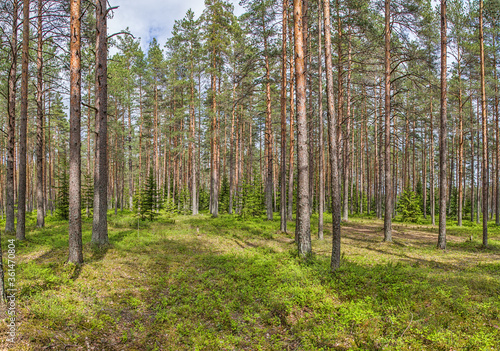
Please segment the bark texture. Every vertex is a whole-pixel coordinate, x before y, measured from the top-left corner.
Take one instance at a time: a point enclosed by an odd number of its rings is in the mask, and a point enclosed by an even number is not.
[[[327,86],[326,85],[327,101],[328,131],[329,157],[331,173],[330,183],[332,203],[332,246],[331,269],[336,270],[340,265],[341,254],[340,249],[341,240],[340,217],[341,206],[340,199],[339,174],[338,166],[337,121],[335,113],[333,79],[332,59],[331,52],[331,42],[330,5],[328,0],[323,0],[323,11],[325,38],[325,70]]]
[[[390,26],[390,0],[385,0],[385,76],[384,74],[385,82],[385,143],[384,147],[385,163],[385,203],[384,226],[384,241],[388,242],[392,242],[392,224],[393,202],[393,186],[391,172],[391,157],[390,153],[391,139],[390,127],[391,123],[390,119],[391,107],[391,87],[390,83],[391,71],[390,44],[391,35]]]
[[[22,55],[21,99],[20,123],[19,128],[19,167],[18,190],[18,204],[17,221],[16,240],[25,240],[25,222],[26,202],[27,166],[27,125],[28,103],[28,83],[29,39],[30,35],[29,30],[29,0],[23,0],[23,32]]]
[[[107,17],[106,0],[97,0],[96,9],[96,26],[97,30],[96,41],[96,116],[95,128],[96,130],[95,153],[94,184],[94,208],[92,238],[92,244],[103,245],[108,244],[107,211],[108,174],[107,155]]]
[[[308,134],[306,108],[306,78],[304,66],[305,62],[304,51],[304,41],[302,7],[303,7],[302,0],[294,0],[294,23],[295,69],[296,91],[297,129],[297,161],[298,173],[297,196],[297,212],[296,235],[299,255],[304,256],[311,254],[310,216],[309,189]]]
[[[447,196],[447,120],[447,37],[446,0],[441,0],[441,95],[439,149],[440,167],[439,184],[440,196],[439,200],[440,204],[439,211],[439,219],[438,248],[442,249],[446,249],[446,218]]]

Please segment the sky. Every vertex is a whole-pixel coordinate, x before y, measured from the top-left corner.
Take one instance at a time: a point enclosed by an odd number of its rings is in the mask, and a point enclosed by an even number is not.
[[[204,8],[204,0],[110,0],[111,7],[118,6],[118,9],[114,10],[112,18],[108,20],[108,35],[122,31],[128,27],[131,33],[137,38],[141,37],[141,46],[145,52],[151,39],[156,38],[162,48],[169,37],[175,21],[183,18],[189,8],[194,12],[196,17],[200,16]],[[239,15],[243,13],[242,9],[238,4],[240,0],[229,0],[235,6],[235,14]]]

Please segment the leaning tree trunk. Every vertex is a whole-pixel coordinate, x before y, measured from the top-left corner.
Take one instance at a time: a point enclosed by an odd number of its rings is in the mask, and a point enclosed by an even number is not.
[[[95,151],[94,186],[94,208],[92,238],[92,243],[99,245],[104,245],[109,242],[107,224],[107,203],[108,181],[107,152],[107,18],[106,0],[98,0],[96,8],[96,26],[97,30],[96,51],[96,119],[95,128],[96,132]]]
[[[341,236],[340,223],[341,219],[340,214],[341,209],[339,179],[337,144],[337,119],[335,114],[334,97],[332,60],[331,51],[331,39],[330,8],[329,0],[323,0],[323,14],[325,37],[325,66],[327,85],[327,105],[328,123],[329,157],[331,172],[331,177],[330,181],[332,201],[332,246],[331,269],[336,270],[340,265],[340,243]]]
[[[71,30],[70,45],[70,138],[69,183],[69,257],[68,261],[77,264],[83,263],[82,242],[81,215],[81,37],[80,33],[81,23],[81,13],[80,15],[81,0],[72,0],[70,4],[70,11],[71,19],[70,26]]]
[[[441,97],[440,120],[440,169],[439,184],[440,194],[439,221],[438,248],[442,249],[446,249],[446,218],[447,196],[447,182],[446,178],[447,174],[447,75],[447,36],[446,32],[447,28],[446,9],[446,0],[441,0]]]
[[[26,184],[27,174],[26,170],[27,152],[27,125],[28,103],[28,78],[29,42],[29,0],[23,0],[23,35],[22,58],[22,70],[21,93],[21,106],[19,132],[19,167],[18,190],[18,204],[17,223],[16,240],[25,240],[25,223],[26,201]]]
[[[12,233],[15,231],[14,220],[14,213],[15,191],[14,187],[15,139],[16,126],[15,128],[16,114],[15,108],[16,106],[16,92],[17,70],[17,50],[18,10],[18,2],[13,0],[13,16],[11,44],[11,63],[8,82],[8,113],[7,136],[7,159],[6,182],[6,220],[5,233]]]

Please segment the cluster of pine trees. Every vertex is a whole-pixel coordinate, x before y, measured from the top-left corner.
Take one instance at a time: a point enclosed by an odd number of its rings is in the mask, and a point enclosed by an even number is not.
[[[140,40],[129,33],[107,33],[107,19],[116,8],[109,8],[105,0],[91,2],[51,0],[4,0],[0,5],[0,126],[0,215],[6,219],[5,232],[15,232],[21,241],[25,236],[25,212],[37,210],[37,226],[44,227],[44,217],[55,210],[70,221],[70,261],[81,263],[81,214],[93,215],[93,243],[107,244],[107,209],[150,210],[144,216],[153,218],[163,203],[171,210],[195,214],[207,210],[215,217],[224,212],[245,216],[265,214],[270,221],[279,211],[282,232],[287,232],[287,221],[296,213],[296,239],[300,255],[311,253],[310,213],[319,212],[319,237],[323,239],[323,212],[333,213],[332,269],[338,267],[340,256],[340,222],[356,212],[384,217],[384,240],[391,241],[391,224],[400,195],[414,199],[409,192],[420,192],[420,213],[440,222],[439,248],[446,247],[446,220],[483,219],[483,243],[487,246],[487,221],[494,218],[499,225],[499,176],[498,45],[500,10],[499,0],[478,1],[442,0],[439,8],[426,0],[390,1],[243,0],[244,14],[236,18],[232,4],[221,0],[206,0],[204,12],[197,19],[192,10],[175,23],[170,39],[164,44],[152,39],[146,52],[141,49]],[[69,117],[63,102],[69,93]]]

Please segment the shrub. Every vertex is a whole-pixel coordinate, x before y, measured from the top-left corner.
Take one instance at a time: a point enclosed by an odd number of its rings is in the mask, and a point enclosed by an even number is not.
[[[415,192],[411,191],[410,189],[406,189],[402,194],[399,199],[397,205],[397,211],[402,214],[402,222],[411,222],[416,223],[421,214],[420,199]]]

